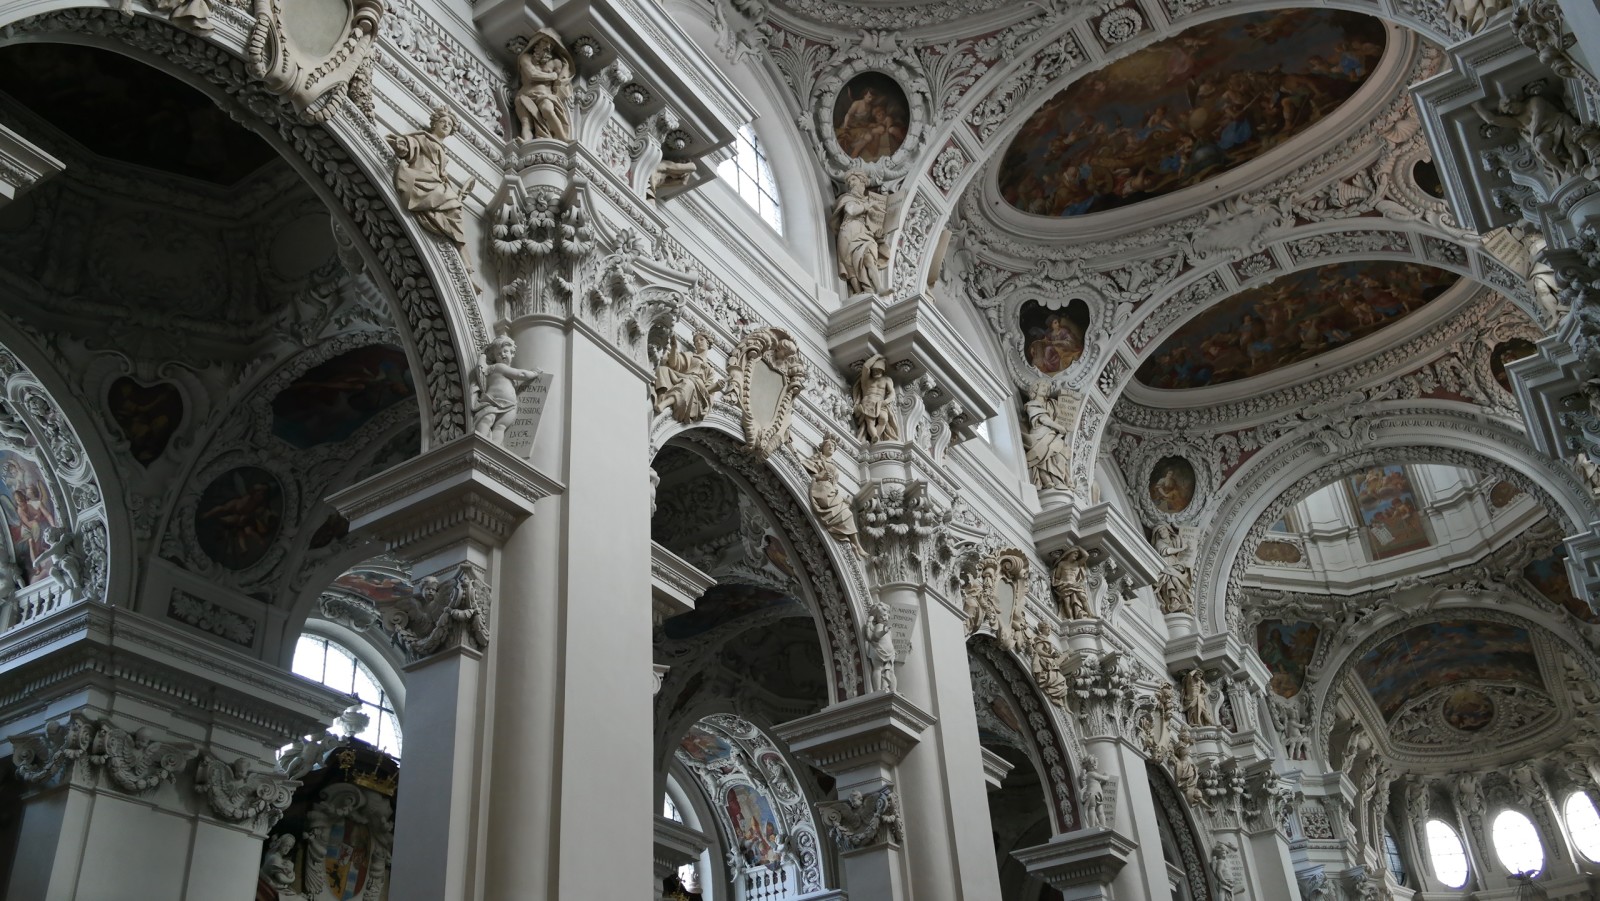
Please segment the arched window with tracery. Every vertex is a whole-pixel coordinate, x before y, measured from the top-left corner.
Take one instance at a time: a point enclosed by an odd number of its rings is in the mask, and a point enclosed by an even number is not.
[[[739,128],[733,149],[733,156],[719,164],[718,175],[772,228],[781,235],[783,227],[779,196],[772,167],[757,135],[751,125],[745,124]]]

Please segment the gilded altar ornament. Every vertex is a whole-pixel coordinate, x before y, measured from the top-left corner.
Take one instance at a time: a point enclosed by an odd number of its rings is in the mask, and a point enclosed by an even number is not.
[[[868,294],[881,295],[885,290],[883,271],[889,260],[885,231],[888,198],[882,193],[868,190],[868,177],[863,169],[852,169],[845,177],[846,191],[836,201],[832,217],[836,229],[840,276],[846,283],[852,295]]]
[[[1088,551],[1080,547],[1069,547],[1061,555],[1051,570],[1051,585],[1061,617],[1068,620],[1081,620],[1095,618],[1090,609],[1088,590]]]
[[[810,458],[802,458],[801,463],[811,477],[809,497],[813,511],[829,534],[852,548],[863,557],[867,556],[861,544],[851,498],[840,486],[838,469],[831,458],[836,449],[836,442],[832,434],[826,434]]]
[[[712,395],[724,389],[725,381],[719,377],[708,358],[711,336],[703,330],[697,330],[693,336],[693,351],[680,350],[676,336],[670,337],[668,349],[662,356],[655,371],[654,384],[654,407],[657,414],[670,410],[674,419],[682,424],[703,420],[712,405]]]
[[[1069,441],[1071,424],[1063,409],[1063,397],[1047,380],[1039,380],[1032,385],[1030,396],[1024,406],[1025,431],[1022,436],[1029,476],[1036,487],[1042,490],[1067,488],[1070,468],[1070,450]]]
[[[475,176],[459,187],[453,184],[447,172],[448,160],[442,142],[456,131],[458,124],[453,114],[441,106],[432,112],[428,130],[387,137],[386,141],[399,160],[395,173],[396,188],[406,207],[427,230],[448,239],[457,246],[474,289],[481,292],[467,244],[464,228],[464,198],[475,184]]]
[[[1178,528],[1170,523],[1161,523],[1155,527],[1152,540],[1153,547],[1163,558],[1162,570],[1158,577],[1155,590],[1163,614],[1180,613],[1194,613],[1192,570],[1182,561],[1188,550]]]
[[[311,122],[327,122],[336,112],[346,96],[371,120],[372,116],[371,79],[373,48],[378,22],[386,8],[383,0],[349,0],[349,17],[342,20],[343,35],[328,31],[328,22],[312,21],[313,17],[297,17],[287,33],[279,0],[253,0],[254,21],[245,48],[246,65],[250,75],[261,80],[269,91],[287,97],[302,117]],[[333,48],[319,58],[307,57],[301,47],[327,45]]]
[[[474,371],[472,411],[475,435],[500,443],[504,443],[506,432],[517,416],[519,395],[544,374],[538,370],[525,370],[512,366],[511,362],[516,352],[516,344],[509,336],[501,335],[490,341]]]
[[[881,601],[874,601],[868,607],[868,620],[866,630],[868,645],[875,668],[874,673],[878,691],[891,692],[897,691],[897,679],[895,671],[896,653],[891,624],[891,616],[889,606]]]
[[[514,111],[520,127],[520,140],[525,141],[543,138],[565,141],[572,140],[571,104],[576,66],[572,57],[555,33],[548,29],[540,29],[517,57],[517,67],[520,84],[513,101]]]
[[[880,354],[874,354],[865,361],[858,379],[852,387],[853,411],[858,438],[869,443],[899,440],[900,435],[893,412],[897,396],[896,383],[887,375],[888,361]]]

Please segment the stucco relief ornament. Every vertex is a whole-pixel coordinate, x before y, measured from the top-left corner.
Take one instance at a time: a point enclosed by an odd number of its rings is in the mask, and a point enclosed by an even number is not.
[[[875,682],[878,690],[891,693],[897,690],[897,679],[895,671],[896,657],[890,611],[887,605],[880,600],[869,604],[866,635],[874,667]]]
[[[471,564],[462,563],[447,584],[434,577],[425,577],[416,583],[412,597],[401,602],[389,616],[386,625],[396,643],[418,659],[448,648],[468,644],[480,650],[487,650],[490,638],[489,622],[490,586],[477,576]]]
[[[962,591],[964,612],[966,616],[966,630],[968,635],[987,630],[998,637],[1003,631],[1000,610],[995,598],[995,581],[998,577],[998,564],[985,563],[980,566],[977,572],[964,583]]]
[[[788,443],[794,401],[804,387],[808,375],[805,362],[794,339],[785,330],[768,327],[751,331],[743,336],[730,356],[728,364],[728,396],[739,406],[745,438],[745,449],[761,459],[766,459],[781,446]]]
[[[557,35],[549,29],[540,29],[517,57],[517,69],[520,83],[513,102],[514,112],[520,128],[519,137],[523,142],[539,138],[572,141],[571,107],[576,66],[572,57]]]
[[[82,598],[85,587],[86,561],[76,535],[67,526],[52,526],[45,529],[46,548],[39,558],[39,562],[51,560],[50,573],[70,598],[77,599]]]
[[[510,336],[501,335],[490,341],[474,371],[472,409],[474,434],[501,444],[505,442],[507,429],[512,425],[518,414],[519,396],[531,389],[544,373],[538,370],[525,370],[512,366],[511,362],[516,352],[516,344]]]
[[[1190,746],[1192,741],[1186,728],[1181,730],[1171,749],[1170,767],[1174,781],[1186,801],[1193,807],[1201,807],[1205,801],[1205,796],[1200,784],[1199,769],[1190,756]]]
[[[17,591],[24,586],[22,571],[13,558],[7,553],[0,551],[0,631],[5,631],[17,623],[20,617],[17,600]]]
[[[826,434],[812,456],[801,460],[802,465],[810,475],[812,480],[808,494],[813,512],[830,535],[849,546],[863,557],[867,556],[861,544],[852,499],[840,486],[838,469],[831,459],[837,447],[833,434]]]
[[[846,282],[851,295],[882,295],[888,290],[883,271],[889,260],[885,231],[888,199],[884,193],[869,190],[869,178],[863,170],[853,169],[845,177],[845,191],[836,201],[832,216],[835,228],[840,277]]]
[[[464,199],[477,181],[471,176],[464,185],[456,186],[447,173],[448,161],[443,142],[457,130],[457,120],[448,109],[441,107],[432,111],[428,130],[388,136],[386,142],[398,159],[394,177],[396,189],[408,209],[427,230],[456,244],[475,290],[481,291],[468,247],[464,227]]]
[[[703,330],[696,330],[693,336],[693,351],[680,350],[676,336],[670,337],[668,347],[655,370],[654,385],[654,404],[657,414],[670,410],[674,419],[682,424],[703,420],[712,405],[713,395],[725,388],[725,382],[716,372],[708,357],[712,337]]]
[[[1052,627],[1047,622],[1041,621],[1035,625],[1030,644],[1032,674],[1041,692],[1055,707],[1066,708],[1069,688],[1063,666],[1064,658],[1056,643]]]
[[[259,872],[260,877],[281,894],[291,891],[296,879],[296,871],[292,856],[296,838],[290,834],[281,834],[272,838],[263,859]]]
[[[1214,875],[1220,901],[1229,901],[1244,892],[1244,881],[1240,872],[1240,862],[1238,848],[1229,842],[1222,841],[1214,845],[1211,851],[1211,867]]]
[[[881,354],[874,354],[865,361],[858,378],[852,387],[853,413],[858,438],[869,443],[900,440],[900,432],[894,416],[897,394],[895,383],[887,374],[888,364]]]
[[[214,814],[229,822],[262,821],[268,829],[275,824],[292,801],[298,782],[276,773],[255,771],[246,758],[238,758],[231,766],[208,752],[202,752],[195,776],[195,789],[204,796]]]
[[[1061,618],[1069,620],[1093,619],[1094,615],[1090,608],[1088,589],[1088,551],[1080,547],[1068,547],[1060,556],[1051,570],[1051,585]]]
[[[841,851],[852,851],[888,841],[903,843],[904,835],[897,797],[892,784],[888,784],[867,795],[855,789],[845,799],[818,802],[816,806],[821,821]]]
[[[1071,435],[1071,418],[1065,409],[1065,400],[1060,391],[1045,380],[1033,382],[1029,398],[1024,406],[1025,431],[1022,436],[1029,476],[1035,486],[1042,490],[1067,489],[1069,485],[1071,456],[1069,439]]]
[[[1169,523],[1160,523],[1154,529],[1152,543],[1155,549],[1163,558],[1162,570],[1156,583],[1155,590],[1163,614],[1182,613],[1193,613],[1194,609],[1192,570],[1183,561],[1188,551],[1187,543],[1183,539],[1179,528]]]
[[[287,97],[305,120],[324,123],[335,114],[341,101],[347,97],[370,119],[374,113],[371,95],[371,72],[376,28],[386,6],[383,0],[347,0],[349,17],[330,18],[319,16],[297,16],[291,25],[283,18],[279,0],[253,0],[254,22],[246,44],[246,64],[251,76],[262,80],[268,90]],[[319,58],[305,54],[304,47],[326,46],[332,48]]]
[[[1541,92],[1527,91],[1522,99],[1506,97],[1493,107],[1483,100],[1475,102],[1472,107],[1486,124],[1506,128],[1518,134],[1552,182],[1560,183],[1578,175],[1592,180],[1600,177],[1600,129],[1581,124],[1565,107],[1559,96],[1547,96]]]

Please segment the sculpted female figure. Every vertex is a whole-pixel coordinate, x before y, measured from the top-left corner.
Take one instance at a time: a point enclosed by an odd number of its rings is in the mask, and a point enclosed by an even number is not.
[[[670,409],[677,422],[687,423],[703,419],[711,405],[713,394],[724,387],[724,380],[718,377],[707,356],[711,340],[709,334],[698,329],[693,336],[693,352],[679,350],[676,337],[670,338],[668,349],[656,370],[654,383],[655,409],[657,413]]]
[[[389,135],[385,140],[399,159],[394,178],[397,191],[409,210],[426,229],[448,239],[457,245],[475,289],[479,290],[463,226],[463,198],[476,182],[472,177],[462,186],[455,186],[448,177],[444,140],[454,133],[458,124],[452,113],[441,106],[433,111],[428,130],[401,135]]]
[[[520,85],[514,100],[514,110],[519,123],[521,140],[528,141],[537,137],[564,140],[572,140],[570,105],[575,67],[569,54],[555,34],[547,29],[541,29],[517,58]]]
[[[1059,489],[1067,486],[1070,463],[1068,440],[1068,425],[1060,421],[1056,404],[1051,396],[1049,383],[1042,380],[1034,383],[1031,396],[1024,407],[1027,429],[1023,437],[1027,467],[1033,482],[1039,489]]]
[[[882,268],[887,262],[887,250],[883,242],[887,200],[883,194],[867,191],[868,178],[864,171],[853,170],[846,177],[846,192],[836,200],[833,216],[837,231],[837,247],[839,258],[839,274],[848,285],[852,294],[883,294]]]
[[[812,478],[809,495],[813,510],[829,533],[864,556],[850,497],[844,492],[839,483],[839,473],[831,458],[836,446],[835,438],[830,434],[825,436],[814,454],[800,461]]]

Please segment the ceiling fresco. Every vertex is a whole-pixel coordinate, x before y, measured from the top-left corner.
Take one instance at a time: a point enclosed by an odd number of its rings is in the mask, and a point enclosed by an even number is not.
[[[1304,131],[1356,93],[1380,59],[1387,41],[1381,21],[1354,12],[1304,9],[1254,13],[1203,24],[1118,60],[1076,82],[1046,102],[1021,128],[1000,162],[999,189],[1006,201],[1023,212],[1055,217],[1070,217],[1119,208],[1186,188],[1248,162]]]
[[[1556,544],[1549,554],[1532,561],[1525,566],[1522,572],[1523,578],[1546,598],[1559,605],[1581,621],[1592,624],[1600,624],[1600,618],[1587,602],[1577,596],[1573,591],[1566,567],[1568,552],[1562,544]]]
[[[1147,386],[1163,389],[1199,388],[1254,377],[1312,358],[1372,334],[1439,297],[1458,281],[1458,276],[1430,266],[1397,261],[1358,261],[1326,265],[1285,275],[1266,284],[1242,291],[1201,312],[1168,337],[1137,370],[1136,378]]]
[[[275,436],[301,449],[346,439],[388,407],[413,397],[415,393],[412,377],[404,351],[397,346],[382,344],[358,348],[326,361],[308,370],[272,399],[272,431]]]
[[[237,124],[205,95],[150,67],[112,51],[70,44],[19,44],[0,49],[0,89],[97,155],[229,187],[278,157],[274,150],[254,134]]]
[[[1272,674],[1269,685],[1275,693],[1285,698],[1294,698],[1303,688],[1309,666],[1314,655],[1321,630],[1316,624],[1304,622],[1265,621],[1257,626],[1257,650],[1263,662]]]
[[[1441,687],[1476,680],[1492,682],[1514,682],[1544,690],[1537,659],[1528,631],[1511,625],[1473,620],[1442,620],[1411,628],[1383,642],[1356,661],[1355,671],[1385,719],[1389,719],[1409,701]]]
[[[1371,466],[1344,479],[1351,501],[1360,518],[1368,552],[1372,559],[1379,560],[1431,546],[1432,542],[1416,491],[1404,465]]]

